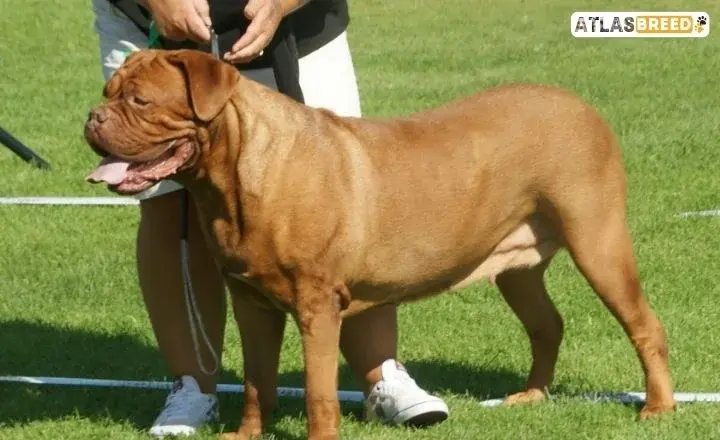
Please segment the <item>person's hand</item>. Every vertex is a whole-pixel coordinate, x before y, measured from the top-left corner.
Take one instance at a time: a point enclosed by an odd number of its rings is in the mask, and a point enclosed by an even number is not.
[[[159,33],[168,39],[180,41],[187,39],[206,44],[210,39],[209,27],[211,24],[208,4],[207,0],[137,0],[151,12]]]
[[[294,10],[301,2],[297,0],[249,0],[243,12],[251,23],[243,35],[224,56],[224,60],[234,63],[247,63],[261,55],[263,50],[271,41],[283,17]]]

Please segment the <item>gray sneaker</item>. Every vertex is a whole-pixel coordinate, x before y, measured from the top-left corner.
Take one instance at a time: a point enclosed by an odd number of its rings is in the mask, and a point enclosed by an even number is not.
[[[161,437],[170,435],[177,436],[190,436],[196,434],[198,428],[216,421],[218,417],[218,398],[213,394],[203,394],[194,378],[190,376],[182,376],[175,384],[167,398],[165,406],[153,424],[149,432],[152,436]]]

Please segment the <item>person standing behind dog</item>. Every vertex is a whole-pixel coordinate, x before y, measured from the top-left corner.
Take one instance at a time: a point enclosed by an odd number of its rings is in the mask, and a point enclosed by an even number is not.
[[[202,346],[196,354],[183,292],[179,239],[181,231],[182,186],[172,181],[163,181],[140,195],[140,223],[137,238],[137,262],[140,287],[161,354],[176,382],[150,431],[152,435],[194,434],[197,428],[217,418],[216,378],[214,372],[201,367],[198,357],[208,359],[215,353],[222,353],[226,313],[225,285],[202,236],[194,205],[190,199],[188,224],[189,268],[197,302],[212,351]],[[208,26],[212,24],[219,35],[223,58],[237,66],[245,75],[270,87],[277,88],[275,77],[264,52],[284,19],[292,16],[299,57],[299,83],[306,105],[324,107],[344,116],[360,116],[360,100],[346,33],[349,18],[347,0],[313,0],[303,6],[300,0],[251,0],[243,7],[240,0],[211,0],[209,6],[206,0],[138,0],[138,12],[153,19],[160,34],[172,45],[184,41],[207,43],[210,37]],[[344,321],[341,334],[341,350],[355,376],[365,384],[367,418],[391,424],[431,424],[445,420],[449,411],[443,401],[420,388],[397,360],[397,318],[395,305],[386,305]],[[147,48],[147,35],[109,0],[92,0],[104,78],[108,80],[127,55],[127,47]]]

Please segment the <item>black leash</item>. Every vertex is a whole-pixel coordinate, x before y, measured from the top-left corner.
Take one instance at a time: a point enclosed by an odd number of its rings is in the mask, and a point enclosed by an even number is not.
[[[298,50],[293,29],[292,16],[287,16],[280,24],[275,35],[279,39],[271,48],[271,54],[273,71],[278,91],[294,99],[300,103],[304,103],[304,96],[299,81],[299,57]]]

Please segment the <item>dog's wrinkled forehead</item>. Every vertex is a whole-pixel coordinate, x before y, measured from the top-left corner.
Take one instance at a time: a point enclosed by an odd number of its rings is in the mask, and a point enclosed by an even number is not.
[[[106,84],[103,91],[104,97],[109,100],[134,97],[144,102],[150,102],[158,104],[169,104],[175,101],[187,104],[187,88],[185,82],[185,77],[178,67],[168,62],[167,57],[158,51],[150,50],[145,50],[131,54]]]
[[[132,53],[106,84],[102,94],[109,100],[123,98],[158,106],[180,105],[193,113],[196,118],[202,121],[210,121],[222,110],[235,91],[239,75],[235,68],[226,63],[214,59],[208,54],[192,50],[169,51],[148,49]]]

